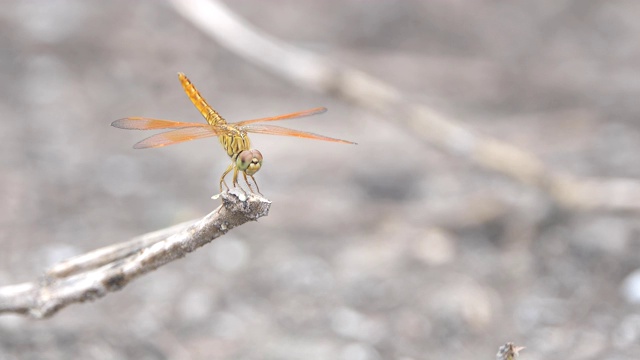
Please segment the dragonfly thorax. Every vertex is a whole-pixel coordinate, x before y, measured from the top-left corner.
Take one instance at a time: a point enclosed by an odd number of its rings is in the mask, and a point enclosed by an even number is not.
[[[254,149],[246,150],[239,153],[236,159],[236,165],[239,170],[251,176],[258,172],[261,166],[263,159],[262,154],[258,150]]]
[[[223,133],[219,138],[221,144],[229,156],[233,158],[243,151],[247,151],[250,150],[250,142],[249,138],[246,133],[226,124],[221,126]]]

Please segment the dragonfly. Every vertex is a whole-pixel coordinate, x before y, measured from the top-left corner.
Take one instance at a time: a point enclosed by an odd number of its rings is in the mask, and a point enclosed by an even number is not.
[[[347,144],[357,144],[353,142],[264,123],[306,117],[323,113],[328,110],[324,107],[318,107],[306,110],[275,116],[229,123],[215,110],[209,105],[186,75],[178,72],[178,77],[186,94],[205,119],[207,123],[198,123],[184,122],[143,117],[129,117],[113,121],[111,125],[117,128],[131,130],[155,130],[170,129],[142,140],[134,145],[134,149],[157,148],[198,139],[217,136],[222,146],[232,161],[220,178],[220,192],[229,188],[224,178],[233,170],[232,186],[238,186],[238,176],[240,172],[252,193],[253,189],[247,177],[251,177],[259,194],[259,188],[254,176],[262,168],[263,158],[261,152],[256,149],[252,149],[248,133],[278,135],[326,141]]]

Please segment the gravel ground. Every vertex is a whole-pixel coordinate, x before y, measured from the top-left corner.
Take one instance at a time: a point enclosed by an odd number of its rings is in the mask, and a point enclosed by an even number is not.
[[[162,1],[0,1],[0,286],[34,280],[55,261],[206,214],[219,204],[210,198],[228,161],[214,139],[147,151],[130,149],[144,134],[110,128],[110,121],[127,116],[145,116],[190,121],[202,121],[177,82],[176,72],[185,72],[223,116],[232,121],[274,115],[319,106],[329,107],[328,114],[282,125],[356,141],[356,146],[259,135],[251,138],[266,158],[262,171],[256,175],[265,196],[274,202],[268,217],[234,230],[206,247],[128,285],[125,289],[92,303],[70,306],[48,320],[36,321],[13,315],[0,315],[0,359],[454,359],[492,359],[499,346],[509,340],[525,347],[521,359],[637,359],[640,355],[640,222],[636,213],[575,213],[558,211],[544,194],[421,143],[407,129],[339,99],[302,90],[234,55],[210,40]],[[632,1],[404,1],[242,0],[227,3],[243,17],[267,32],[378,77],[401,89],[409,100],[431,106],[482,133],[506,140],[540,156],[552,168],[583,176],[640,178],[640,65],[640,3]]]

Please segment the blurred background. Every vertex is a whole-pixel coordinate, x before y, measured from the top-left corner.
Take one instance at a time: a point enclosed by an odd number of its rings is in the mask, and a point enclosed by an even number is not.
[[[241,227],[192,254],[134,281],[122,290],[91,303],[69,306],[50,319],[38,321],[15,315],[0,315],[0,359],[444,359],[493,359],[499,346],[509,340],[526,347],[522,359],[637,359],[640,352],[640,223],[636,213],[560,211],[544,193],[435,149],[390,118],[382,118],[343,99],[304,90],[236,56],[199,31],[164,1],[0,1],[0,286],[35,280],[56,261],[207,214],[220,204],[209,197],[217,192],[219,176],[230,162],[215,138],[153,150],[133,150],[131,146],[149,134],[110,128],[112,120],[132,115],[196,122],[203,121],[183,92],[175,73],[185,72],[204,96],[229,122],[327,106],[328,114],[286,122],[281,125],[359,142],[354,146],[264,135],[251,136],[266,159],[256,178],[264,195],[273,202],[269,216]],[[551,168],[580,176],[640,178],[640,45],[640,3],[633,1],[536,0],[532,1],[304,0],[238,0],[226,3],[241,16],[269,34],[375,76],[398,88],[409,101],[430,106],[479,132],[511,143],[536,154]]]

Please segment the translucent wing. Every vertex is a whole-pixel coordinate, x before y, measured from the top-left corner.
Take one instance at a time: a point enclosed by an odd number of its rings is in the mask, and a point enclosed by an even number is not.
[[[238,128],[242,130],[251,133],[267,134],[276,135],[287,136],[311,139],[335,142],[349,144],[357,144],[354,142],[348,141],[324,136],[312,133],[295,130],[277,126],[269,125],[245,125]]]
[[[202,138],[212,137],[218,135],[218,133],[214,127],[207,125],[204,127],[191,127],[174,130],[169,131],[154,135],[139,142],[134,145],[134,149],[152,148],[156,148]]]
[[[283,120],[297,118],[310,116],[314,115],[321,114],[328,110],[324,107],[319,107],[311,109],[277,116],[241,121],[233,124],[237,126],[242,126],[255,123]]]
[[[207,128],[211,127],[210,125],[201,123],[191,123],[157,119],[140,117],[130,117],[117,120],[111,123],[112,126],[123,129],[146,130],[150,130],[174,128],[196,127]]]

